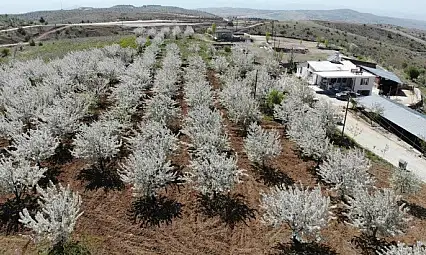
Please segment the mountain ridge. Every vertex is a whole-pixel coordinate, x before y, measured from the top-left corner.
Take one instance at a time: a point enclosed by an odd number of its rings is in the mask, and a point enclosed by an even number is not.
[[[73,9],[37,11],[19,14],[11,14],[9,16],[28,21],[38,21],[41,17],[51,24],[62,23],[79,23],[83,21],[86,22],[103,22],[119,20],[132,20],[143,19],[162,18],[160,19],[173,18],[183,16],[195,18],[217,19],[220,18],[216,15],[197,10],[188,9],[172,6],[150,5],[137,6],[129,5],[116,5],[108,8],[96,8],[87,6],[75,8]]]
[[[389,24],[397,26],[426,30],[426,21],[413,19],[407,19],[384,16],[380,16],[370,13],[360,12],[350,9],[315,10],[266,10],[246,8],[222,7],[217,7],[213,8],[198,8],[198,10],[214,14],[215,15],[223,17],[234,17],[232,16],[251,18],[257,18],[288,21],[286,20],[310,20],[333,21],[340,21],[354,23],[377,24]]]

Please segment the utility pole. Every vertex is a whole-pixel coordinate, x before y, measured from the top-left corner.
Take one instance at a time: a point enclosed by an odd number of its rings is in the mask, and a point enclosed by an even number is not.
[[[256,70],[256,73],[254,87],[254,93],[253,94],[255,100],[256,98],[256,94],[257,86],[258,74],[258,70]]]
[[[344,121],[342,131],[342,137],[344,137],[344,133],[347,119],[348,110],[349,106],[349,102],[351,101],[351,96],[349,93],[349,96],[346,108]]]
[[[272,21],[272,38],[274,42],[273,45],[275,50],[275,32],[274,21]]]

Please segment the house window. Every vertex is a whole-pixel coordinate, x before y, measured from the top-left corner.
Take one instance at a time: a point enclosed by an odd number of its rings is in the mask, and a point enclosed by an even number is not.
[[[367,78],[362,78],[361,81],[361,85],[369,85],[369,79]]]

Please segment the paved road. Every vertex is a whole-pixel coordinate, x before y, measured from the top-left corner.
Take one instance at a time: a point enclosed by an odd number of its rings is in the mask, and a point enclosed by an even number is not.
[[[122,21],[108,22],[90,23],[86,23],[64,24],[56,24],[40,25],[24,26],[23,28],[25,29],[37,27],[54,27],[69,26],[67,27],[74,26],[112,26],[116,25],[117,26],[140,27],[164,26],[177,26],[175,25],[184,26],[188,26],[186,25],[193,26],[198,25],[204,23],[192,23],[182,22],[178,20],[138,20],[134,21]],[[10,29],[0,30],[0,33],[5,32],[14,31],[19,28],[12,28]]]
[[[43,34],[38,38],[35,39],[37,40],[41,39],[45,36],[53,32],[75,26],[116,26],[135,27],[133,28],[142,27],[159,27],[168,26],[172,27],[177,26],[194,26],[204,24],[202,23],[191,23],[181,22],[177,20],[139,20],[135,21],[121,21],[113,22],[91,23],[81,23],[71,24],[39,25],[28,26],[22,27],[27,29],[29,28],[45,26],[43,27],[58,27],[57,29],[47,32]],[[5,47],[13,47],[19,45],[19,42],[14,44],[6,44],[0,45],[0,48]],[[0,30],[0,33],[5,32],[14,31],[19,28],[12,28],[10,29]],[[21,43],[21,45],[28,45],[28,43]]]
[[[417,174],[422,180],[426,182],[426,158],[421,157],[421,153],[415,150],[408,144],[401,140],[393,134],[388,132],[379,126],[373,126],[356,115],[349,112],[348,114],[345,131],[346,135],[352,138],[360,145],[364,148],[374,153],[387,161],[396,167],[398,167],[400,159],[407,161],[408,163],[407,169]],[[343,112],[346,106],[346,102],[335,99],[322,94],[317,94],[317,97],[321,100],[327,100],[331,102]],[[318,87],[311,86],[314,90],[318,91]],[[342,131],[342,126],[338,128]]]

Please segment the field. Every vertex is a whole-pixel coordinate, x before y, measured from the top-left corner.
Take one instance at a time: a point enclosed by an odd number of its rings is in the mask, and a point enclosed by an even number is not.
[[[29,107],[23,109],[6,98],[7,93],[3,92],[1,98],[5,108],[4,115],[12,122],[12,108],[28,113],[26,131],[42,129],[46,123],[50,128],[45,111],[53,106],[59,107],[66,102],[67,94],[85,103],[89,97],[90,106],[70,126],[76,125],[75,129],[58,135],[60,141],[52,155],[35,162],[48,170],[46,174],[50,180],[70,185],[71,190],[81,195],[83,214],[78,220],[71,239],[94,254],[302,254],[294,250],[291,237],[291,230],[285,223],[280,227],[268,226],[261,221],[264,211],[260,206],[261,193],[276,185],[289,186],[300,184],[312,188],[320,182],[324,196],[330,196],[332,203],[339,208],[333,209],[336,218],[321,230],[322,240],[302,245],[305,254],[375,254],[375,249],[393,244],[399,241],[409,244],[423,240],[426,227],[426,189],[424,185],[418,194],[405,197],[412,219],[405,233],[394,237],[384,237],[375,243],[364,237],[358,229],[345,223],[346,219],[341,210],[342,203],[336,193],[329,190],[332,185],[323,183],[317,171],[318,159],[304,156],[298,143],[289,138],[288,127],[273,119],[263,106],[266,101],[261,97],[252,100],[251,88],[247,100],[255,104],[262,112],[255,119],[264,130],[275,130],[280,136],[281,153],[269,161],[265,170],[250,160],[244,148],[244,140],[247,136],[243,125],[235,119],[235,113],[221,92],[229,88],[231,74],[218,69],[212,60],[224,57],[238,70],[244,63],[248,66],[245,79],[249,79],[251,71],[268,67],[273,72],[278,72],[278,63],[262,63],[257,67],[238,55],[238,47],[233,49],[235,55],[212,49],[210,43],[195,38],[191,35],[181,39],[155,39],[137,49],[109,45],[115,43],[126,42],[135,38],[119,36],[95,39],[62,40],[31,48],[17,55],[17,59],[32,59],[37,56],[47,61],[20,63],[21,69],[9,69],[5,66],[0,66],[0,77],[22,76],[34,82],[36,88],[46,88],[44,82],[51,82],[50,76],[60,79],[48,85],[60,84],[53,96],[47,93],[37,98],[36,94],[25,95],[29,93],[42,93],[42,89],[33,92],[32,85],[18,84],[28,90],[18,91],[12,90],[22,97],[24,107],[33,103],[43,114]],[[132,183],[123,183],[116,173],[132,155],[139,153],[126,138],[137,136],[139,126],[164,113],[152,114],[151,102],[163,95],[177,104],[170,107],[181,115],[167,115],[161,121],[177,138],[177,148],[167,156],[176,175],[194,172],[191,162],[197,159],[197,147],[191,144],[196,134],[186,131],[189,113],[198,108],[192,104],[190,93],[191,77],[203,78],[199,84],[211,89],[212,97],[197,103],[203,105],[212,102],[207,108],[221,113],[223,131],[229,142],[229,148],[224,150],[225,155],[238,158],[237,167],[246,171],[241,181],[231,188],[228,198],[235,198],[228,206],[229,214],[223,214],[207,210],[196,188],[197,181],[185,181],[177,185],[162,185],[156,192],[157,197],[173,203],[171,210],[179,210],[178,217],[171,217],[170,212],[155,208],[166,215],[151,213],[150,207],[144,211],[150,221],[163,216],[168,220],[156,226],[145,226],[134,221],[135,208],[131,205],[137,199],[132,196],[136,188]],[[97,161],[90,158],[83,158],[69,151],[76,151],[78,135],[85,132],[80,127],[103,122],[111,124],[113,136],[123,141],[114,155],[107,158],[105,167],[109,170],[99,172]],[[21,228],[17,231],[6,232],[7,213],[5,205],[6,200],[14,197],[9,193],[1,197],[1,254],[46,254],[48,244],[36,245],[20,234],[30,234],[29,230]],[[367,171],[375,178],[377,189],[388,188],[392,168],[376,156],[370,155],[372,167]],[[6,157],[13,157],[13,153],[6,150],[15,147],[15,135],[2,128],[3,143],[2,152]],[[269,81],[272,87],[281,88],[281,81],[265,72],[268,77],[259,76],[260,81]],[[148,150],[156,145],[148,142],[140,150]],[[346,148],[339,138],[332,137],[336,145],[342,144],[342,150]],[[58,74],[50,74],[52,66],[62,71]],[[244,89],[237,93],[241,101],[246,95]],[[57,57],[64,57],[50,65],[48,61]],[[238,210],[248,210],[252,213],[240,215]],[[66,78],[77,77],[74,81],[60,82]],[[0,79],[2,85],[8,87],[7,79]],[[124,106],[126,113],[114,114]],[[168,87],[164,87],[168,80],[175,81]],[[268,59],[263,56],[253,56],[253,58]],[[120,87],[125,96],[120,98]],[[28,194],[36,196],[29,188]],[[139,92],[141,96],[132,101]]]

